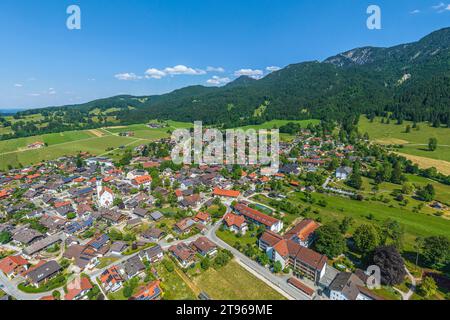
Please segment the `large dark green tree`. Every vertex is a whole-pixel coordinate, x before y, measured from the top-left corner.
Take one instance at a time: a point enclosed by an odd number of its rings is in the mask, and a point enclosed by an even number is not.
[[[403,258],[398,251],[394,246],[382,246],[375,249],[373,254],[372,259],[373,264],[379,267],[381,272],[381,282],[383,285],[387,285],[391,286],[396,285],[403,283],[406,275],[406,271]]]
[[[436,269],[442,269],[450,263],[450,242],[448,238],[444,236],[432,236],[424,239],[423,243],[422,254],[425,260],[425,263],[429,266]]]
[[[338,256],[346,251],[346,241],[336,224],[330,224],[319,227],[316,231],[317,238],[315,244],[315,248],[318,252],[323,254],[330,258],[333,258]]]

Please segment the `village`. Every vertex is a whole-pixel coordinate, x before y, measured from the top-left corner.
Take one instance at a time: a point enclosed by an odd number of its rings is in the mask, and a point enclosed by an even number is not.
[[[255,165],[244,167],[224,165],[174,165],[168,153],[172,141],[164,139],[126,151],[121,161],[82,153],[76,157],[66,157],[21,169],[14,169],[0,175],[0,232],[1,236],[0,289],[5,293],[4,297],[22,300],[81,300],[114,299],[157,300],[166,298],[165,280],[160,273],[180,270],[187,279],[194,269],[206,269],[213,265],[219,267],[234,259],[249,272],[289,300],[375,300],[383,299],[367,287],[370,274],[360,269],[339,268],[330,258],[312,249],[321,220],[313,217],[295,216],[272,206],[280,203],[280,209],[288,194],[295,193],[329,192],[343,198],[357,196],[351,192],[339,189],[335,182],[347,180],[353,172],[350,164],[356,158],[354,145],[339,142],[332,136],[321,137],[307,129],[302,129],[293,141],[280,143],[280,154],[283,160],[279,172],[274,175],[266,168]],[[330,165],[333,159],[339,159],[338,165],[330,171],[324,182],[305,183],[298,177],[305,175],[312,179]],[[209,292],[202,291],[194,298],[206,300],[215,299]],[[256,247],[244,242],[253,238]]]

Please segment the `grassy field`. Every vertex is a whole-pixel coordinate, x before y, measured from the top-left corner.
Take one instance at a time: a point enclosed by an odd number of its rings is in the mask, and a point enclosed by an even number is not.
[[[105,136],[57,144],[47,147],[39,149],[0,154],[0,169],[6,169],[9,165],[16,166],[19,164],[25,165],[24,166],[55,159],[64,156],[76,155],[80,152],[88,152],[94,155],[100,155],[106,153],[107,148],[115,148],[135,142],[137,140],[131,138],[114,136]]]
[[[30,144],[36,142],[42,142],[46,143],[50,146],[57,144],[75,141],[91,138],[95,137],[95,135],[87,130],[85,131],[72,131],[59,133],[55,133],[16,139],[0,141],[0,153],[3,153],[21,150],[26,148]]]
[[[80,151],[87,152],[97,156],[107,154],[107,149],[111,148],[115,149],[122,146],[135,147],[140,144],[160,139],[170,137],[168,130],[173,130],[176,128],[189,128],[192,124],[169,121],[169,128],[153,129],[149,128],[144,124],[106,128],[91,130],[75,131],[56,133],[10,140],[0,141],[0,170],[6,170],[9,165],[16,167],[20,165],[26,166],[44,161],[51,160],[64,156],[70,156],[78,154]],[[46,143],[49,147],[33,150],[28,150],[27,145],[38,141]],[[119,137],[118,133],[131,131],[135,133],[134,137]]]
[[[239,237],[235,234],[232,232],[228,230],[224,230],[224,231],[219,230],[215,233],[220,239],[227,243],[231,246],[234,246],[236,242],[238,242],[243,246],[250,244],[252,245],[257,244],[257,237],[249,231],[244,235]]]
[[[162,286],[164,300],[195,300],[196,298],[195,294],[181,277],[175,272],[168,272],[166,268],[162,264],[158,264],[157,269],[159,275],[162,280],[161,288]]]
[[[405,232],[405,249],[411,249],[417,236],[423,237],[435,235],[441,235],[450,236],[450,220],[423,213],[414,213],[407,209],[401,207],[370,200],[360,201],[352,200],[342,197],[332,195],[320,194],[312,194],[317,203],[320,200],[324,200],[329,204],[324,208],[316,204],[311,205],[305,202],[305,194],[297,192],[289,195],[288,200],[294,204],[299,205],[303,208],[311,206],[312,211],[317,210],[317,213],[310,212],[310,217],[314,219],[320,218],[323,223],[332,222],[336,220],[340,221],[345,217],[350,217],[354,218],[355,222],[350,233],[359,225],[365,223],[381,224],[388,218],[394,219],[404,226]],[[269,199],[262,196],[257,196],[257,200],[263,203],[268,203]],[[369,214],[373,215],[372,219],[369,218]]]
[[[411,129],[411,133],[406,133],[406,125],[413,126],[413,123],[406,121],[401,125],[396,125],[395,123],[385,124],[381,124],[381,118],[376,118],[372,124],[366,117],[361,117],[359,124],[359,129],[361,133],[368,133],[371,140],[381,144],[390,145],[404,145],[404,147],[398,151],[410,155],[450,162],[450,128],[433,128],[427,123],[419,123],[420,130]],[[433,137],[437,138],[439,147],[433,153],[427,150],[428,140]]]
[[[241,127],[239,127],[245,130],[250,129],[260,130],[261,129],[267,129],[280,128],[280,127],[292,122],[292,123],[296,123],[301,125],[302,128],[305,128],[311,123],[315,125],[321,122],[318,120],[271,120],[273,121],[266,122],[262,124],[256,125],[252,125]]]
[[[193,279],[194,283],[204,291],[212,298],[216,300],[284,300],[284,297],[265,283],[258,279],[234,261],[230,261],[226,266],[218,270],[211,268],[197,276]]]

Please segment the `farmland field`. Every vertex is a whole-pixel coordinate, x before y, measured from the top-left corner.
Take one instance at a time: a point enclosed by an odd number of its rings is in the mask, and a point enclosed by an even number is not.
[[[25,148],[30,144],[36,142],[42,142],[46,143],[50,146],[57,144],[86,139],[95,137],[96,136],[88,131],[68,131],[70,132],[55,133],[29,137],[24,138],[20,138],[9,140],[0,141],[0,153],[5,153],[19,150]]]
[[[450,161],[450,128],[433,128],[427,123],[419,123],[420,130],[412,129],[410,133],[406,133],[406,125],[414,126],[412,122],[405,121],[402,125],[390,124],[382,124],[380,118],[376,118],[372,124],[366,117],[361,117],[359,124],[359,129],[361,133],[368,133],[371,140],[381,144],[390,145],[403,145],[404,147],[398,150],[401,153],[448,162]],[[438,146],[437,150],[432,152],[427,150],[428,142],[430,138],[436,138],[438,142]]]
[[[19,163],[25,166],[44,161],[51,160],[64,156],[76,155],[80,152],[88,152],[94,155],[99,155],[106,153],[106,149],[111,148],[118,148],[119,146],[128,144],[133,142],[136,140],[130,138],[114,136],[105,136],[103,137],[99,137],[62,143],[39,149],[33,150],[22,151],[0,154],[0,169],[6,169],[8,165],[17,166]]]
[[[285,298],[280,294],[265,283],[254,276],[233,260],[229,262],[226,266],[218,270],[211,268],[201,274],[193,279],[194,283],[209,295],[212,299],[219,300],[284,300]]]
[[[57,133],[0,141],[0,170],[5,170],[9,166],[16,167],[20,165],[26,166],[44,161],[51,160],[64,156],[72,156],[82,152],[88,152],[93,155],[106,155],[110,153],[106,149],[115,149],[122,146],[135,147],[140,144],[163,138],[169,137],[168,130],[173,130],[176,128],[188,128],[192,124],[186,123],[168,121],[169,127],[165,128],[152,129],[143,124],[78,131],[73,131]],[[43,142],[48,145],[44,148],[32,150],[28,150],[26,146],[35,142]],[[132,131],[135,135],[132,137],[120,137],[118,133]]]

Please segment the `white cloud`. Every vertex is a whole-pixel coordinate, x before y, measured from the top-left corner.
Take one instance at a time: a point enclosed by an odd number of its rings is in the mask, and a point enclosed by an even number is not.
[[[48,90],[48,94],[51,95],[55,95],[56,94],[56,90],[53,88],[49,88]]]
[[[270,66],[266,68],[267,71],[272,72],[278,71],[282,69],[281,68],[277,66]]]
[[[89,78],[86,80],[91,81],[96,81],[96,79],[94,78]]]
[[[208,72],[216,72],[221,73],[225,72],[225,69],[222,67],[214,67],[208,66],[206,70]]]
[[[168,67],[164,69],[164,72],[169,75],[202,75],[206,74],[206,71],[199,69],[194,69],[190,67],[188,67],[184,65],[179,65],[172,67]]]
[[[248,76],[255,79],[260,79],[263,75],[264,74],[262,70],[255,69],[257,70],[249,69],[241,69],[237,71],[235,71],[234,75],[238,77],[243,76]]]
[[[138,76],[134,73],[122,73],[120,74],[116,74],[114,77],[119,80],[126,81],[130,81],[142,79],[142,77],[140,76]]]
[[[228,83],[232,80],[229,79],[231,78],[225,77],[222,78],[217,76],[213,76],[211,79],[207,80],[207,83],[213,85],[220,85]]]
[[[438,10],[443,8],[447,6],[442,2],[434,6],[432,6],[433,9]]]
[[[23,85],[18,83],[17,83],[13,85],[15,86],[14,87],[20,88],[24,86]]]
[[[164,72],[160,70],[154,68],[150,68],[145,72],[146,78],[161,79],[161,78],[166,76],[167,74]]]
[[[417,9],[412,11],[411,10],[410,14],[419,14],[421,11]]]
[[[446,4],[442,2],[440,2],[440,3],[434,6],[432,6],[432,9],[436,10],[438,13],[442,13],[446,11],[450,11],[450,4]]]
[[[28,96],[37,97],[42,95],[39,93],[31,93],[27,95],[30,95]]]

